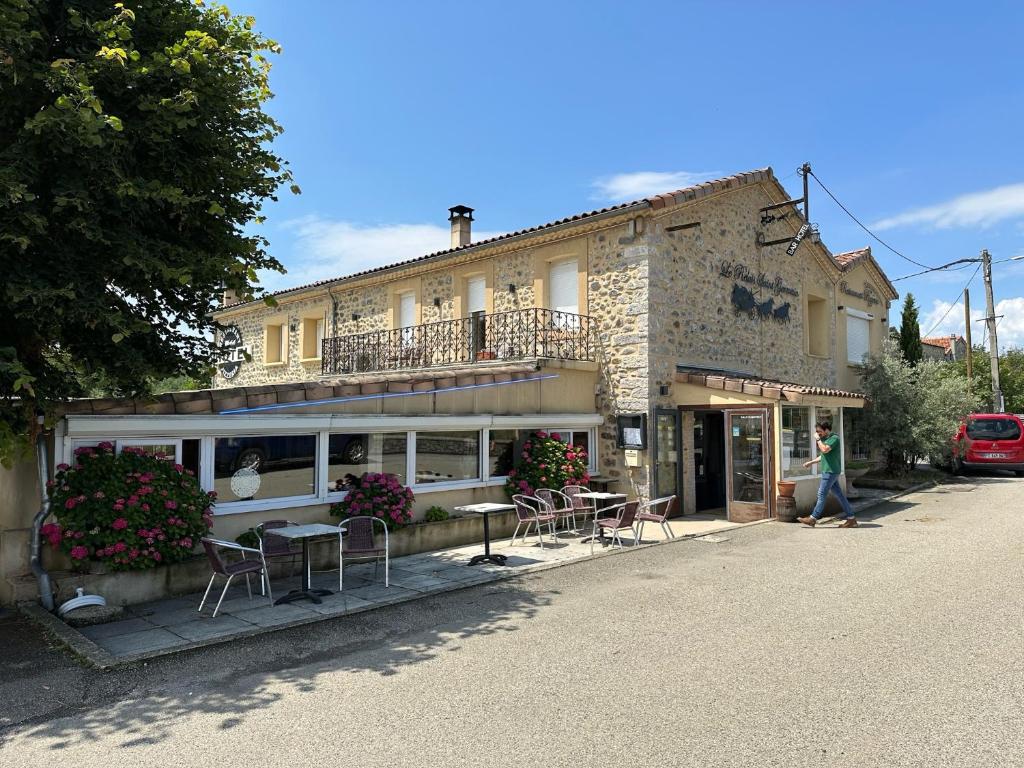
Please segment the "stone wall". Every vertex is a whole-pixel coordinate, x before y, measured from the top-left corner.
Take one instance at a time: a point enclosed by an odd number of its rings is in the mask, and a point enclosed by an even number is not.
[[[494,281],[493,304],[494,312],[501,312],[533,307],[535,302],[533,279],[534,275],[534,260],[531,250],[524,250],[498,256],[494,258]],[[517,290],[514,294],[508,291],[509,285],[515,285]]]

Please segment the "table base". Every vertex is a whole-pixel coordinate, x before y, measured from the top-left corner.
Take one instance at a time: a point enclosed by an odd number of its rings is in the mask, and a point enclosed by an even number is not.
[[[500,554],[493,554],[488,553],[484,554],[473,556],[467,565],[473,566],[483,562],[489,562],[501,566],[507,565],[507,556]]]
[[[324,589],[314,589],[305,589],[293,590],[275,601],[275,605],[288,603],[303,599],[308,599],[317,605],[322,602],[319,596],[325,596],[333,594],[332,591]]]

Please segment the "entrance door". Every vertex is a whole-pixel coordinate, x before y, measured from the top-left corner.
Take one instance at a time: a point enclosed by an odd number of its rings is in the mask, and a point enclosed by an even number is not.
[[[747,522],[770,517],[770,501],[768,497],[769,478],[771,469],[768,412],[764,410],[726,411],[726,460],[728,484],[728,519],[733,522]]]
[[[679,442],[680,438],[680,415],[678,411],[657,409],[655,414],[656,422],[655,437],[655,488],[654,497],[659,498],[675,495],[679,496],[680,454]],[[682,508],[677,502],[677,510]]]

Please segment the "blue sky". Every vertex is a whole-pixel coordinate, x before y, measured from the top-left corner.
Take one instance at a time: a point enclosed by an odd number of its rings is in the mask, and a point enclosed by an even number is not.
[[[797,167],[805,160],[848,208],[887,242],[914,259],[933,266],[989,250],[997,260],[1024,254],[1023,49],[1024,3],[990,2],[966,6],[961,2],[643,2],[421,2],[359,3],[322,0],[227,0],[233,11],[255,15],[258,29],[284,46],[274,61],[270,110],[286,128],[276,148],[290,162],[303,194],[269,206],[266,233],[289,274],[266,279],[276,289],[335,276],[448,247],[447,207],[461,202],[476,208],[475,240],[706,178],[770,165],[795,197],[801,193]],[[891,278],[920,271],[872,240],[812,183],[811,214],[834,253],[869,245]],[[1001,346],[1024,345],[1024,260],[994,266]],[[897,282],[902,295],[911,290],[922,307],[922,332],[935,326],[975,270],[971,268]],[[963,332],[963,308],[957,305],[933,333]],[[981,316],[984,297],[979,273],[971,286],[972,309]]]

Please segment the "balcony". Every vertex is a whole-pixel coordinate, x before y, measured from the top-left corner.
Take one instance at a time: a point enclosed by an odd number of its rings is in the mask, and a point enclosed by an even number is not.
[[[535,308],[491,314],[477,313],[471,317],[442,321],[392,330],[378,331],[323,339],[322,369],[323,375],[340,375],[384,371],[458,366],[485,361],[518,361],[536,359],[549,359],[573,361],[594,361],[594,352],[590,316]]]

